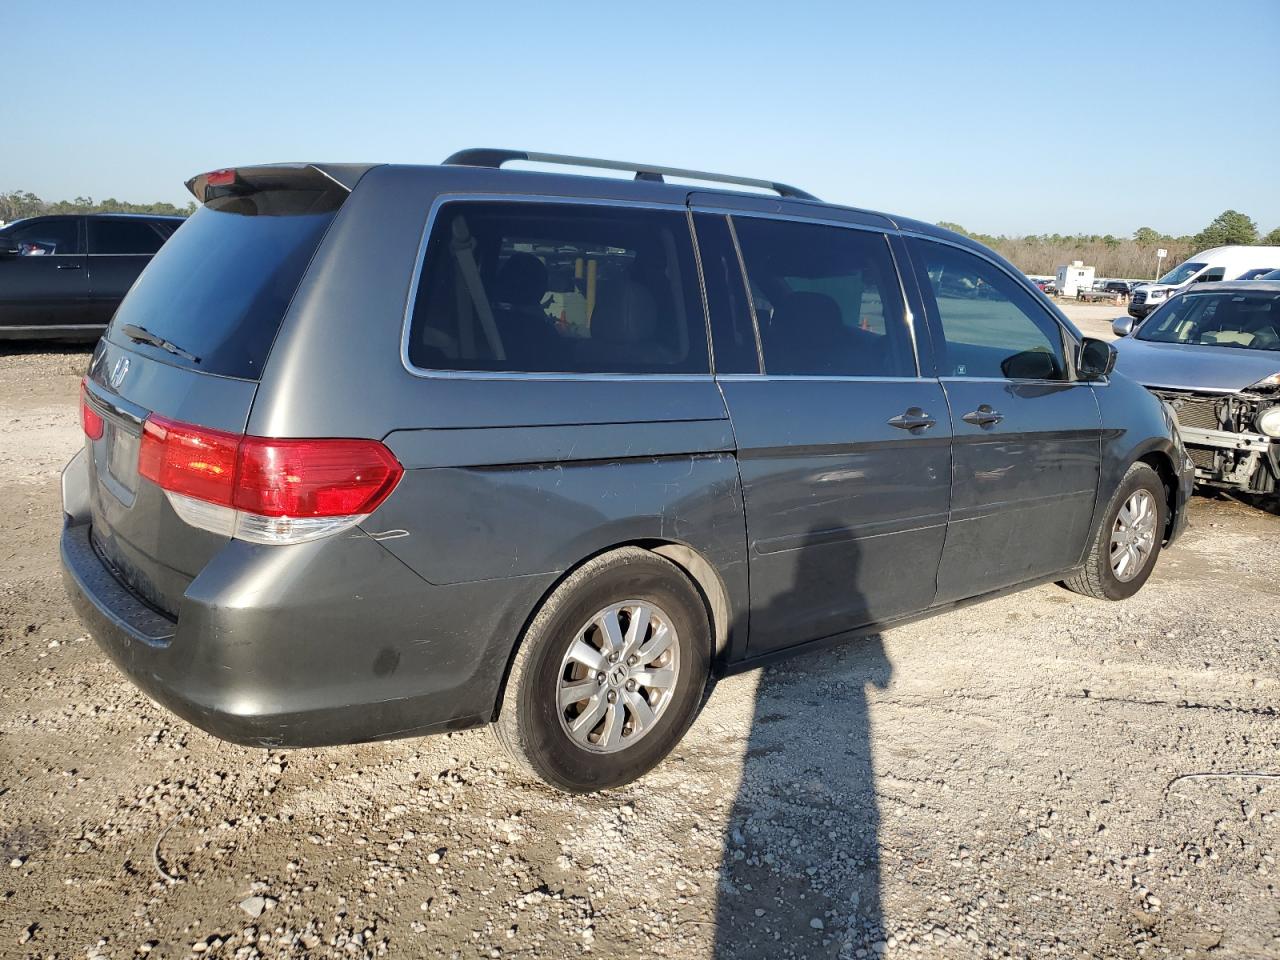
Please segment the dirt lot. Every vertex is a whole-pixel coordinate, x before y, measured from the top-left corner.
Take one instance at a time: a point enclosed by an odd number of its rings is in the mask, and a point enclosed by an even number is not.
[[[720,683],[678,754],[639,784],[601,796],[567,799],[514,779],[484,731],[350,748],[270,753],[223,744],[166,714],[135,691],[90,643],[64,600],[54,556],[59,520],[56,472],[79,442],[74,398],[86,352],[0,351],[0,825],[0,957],[268,956],[603,957],[1123,956],[1280,957],[1280,517],[1232,501],[1197,499],[1190,532],[1134,601],[1103,605],[1048,586]],[[1085,325],[1102,332],[1113,306]]]

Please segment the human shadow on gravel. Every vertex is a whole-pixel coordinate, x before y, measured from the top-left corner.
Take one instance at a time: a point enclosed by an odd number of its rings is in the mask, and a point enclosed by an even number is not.
[[[764,669],[759,682],[740,784],[728,824],[720,874],[715,932],[717,960],[787,956],[817,958],[852,957],[882,938],[877,800],[874,789],[873,757],[866,688],[887,686],[892,670],[879,633],[874,633],[785,660]],[[828,596],[862,609],[857,545],[846,530],[811,533],[809,546],[800,550],[790,592],[776,598],[762,614],[753,610],[753,622],[778,623]]]

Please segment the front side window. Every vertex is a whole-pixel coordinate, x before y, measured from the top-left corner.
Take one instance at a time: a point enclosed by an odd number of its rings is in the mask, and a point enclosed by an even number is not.
[[[408,355],[414,367],[438,370],[534,372],[684,374],[709,372],[706,326],[686,217],[683,212],[600,205],[459,200],[442,206],[434,220],[417,289],[409,331]]]
[[[743,256],[759,331],[766,375],[912,377],[916,375],[914,355],[905,322],[897,273],[885,235],[876,232],[822,224],[734,215],[733,222]]]
[[[89,253],[117,255],[124,254],[155,254],[167,238],[155,224],[145,220],[101,219],[89,219]]]
[[[1212,293],[1186,295],[1173,301],[1140,327],[1134,337],[1145,341],[1259,350],[1280,351],[1280,294],[1259,292],[1255,294],[1227,293],[1220,294]]]
[[[78,241],[78,221],[74,218],[35,221],[28,224],[16,224],[3,232],[6,248],[17,250],[19,256],[39,256],[75,254],[80,252]]]
[[[922,292],[936,302],[934,313],[941,327],[945,349],[940,352],[939,369],[943,376],[978,378],[1052,380],[1066,380],[1066,368],[1060,329],[1036,302],[1032,295],[1006,273],[984,259],[951,246],[922,240],[913,242],[913,255],[922,274]]]

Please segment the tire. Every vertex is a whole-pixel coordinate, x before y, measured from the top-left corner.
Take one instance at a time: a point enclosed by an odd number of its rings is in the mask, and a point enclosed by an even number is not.
[[[641,777],[668,755],[684,735],[697,712],[708,677],[712,639],[706,604],[687,576],[671,562],[642,548],[626,547],[595,558],[571,574],[547,597],[527,629],[512,664],[498,717],[492,727],[496,739],[524,773],[566,793],[587,793],[619,786]],[[610,647],[604,623],[612,609],[620,647]],[[604,659],[589,668],[586,660],[568,657],[572,646],[577,657],[599,651]],[[560,707],[561,697],[588,690],[592,697]],[[613,664],[608,660],[608,650],[632,651]],[[630,663],[661,649],[650,662]],[[649,609],[647,620],[640,619],[641,605]],[[638,632],[647,621],[644,637],[636,637],[631,628]],[[658,678],[671,681],[665,686],[656,685]],[[655,686],[643,685],[645,678],[655,680]],[[636,711],[650,710],[647,719]]]
[[[1168,500],[1166,488],[1156,471],[1147,464],[1139,462],[1131,465],[1113,496],[1082,568],[1063,581],[1065,587],[1080,594],[1102,600],[1122,600],[1132,596],[1146,583],[1156,565],[1168,519]],[[1155,519],[1150,524],[1149,552],[1141,556],[1139,564],[1117,571],[1112,562],[1112,533],[1119,532],[1117,520],[1134,497],[1141,497],[1143,491],[1149,496]]]

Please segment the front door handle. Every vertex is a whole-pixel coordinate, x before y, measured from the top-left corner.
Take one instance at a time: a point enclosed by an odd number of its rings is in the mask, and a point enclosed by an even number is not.
[[[982,427],[989,427],[1004,420],[1004,416],[987,404],[981,404],[977,410],[965,414],[961,417],[965,422]]]
[[[906,430],[914,434],[920,434],[934,425],[937,421],[918,407],[911,407],[904,413],[891,418],[886,422],[891,426]]]
[[[78,263],[67,263],[63,264],[58,264],[56,267],[57,270],[72,270],[81,269],[82,265]]]

